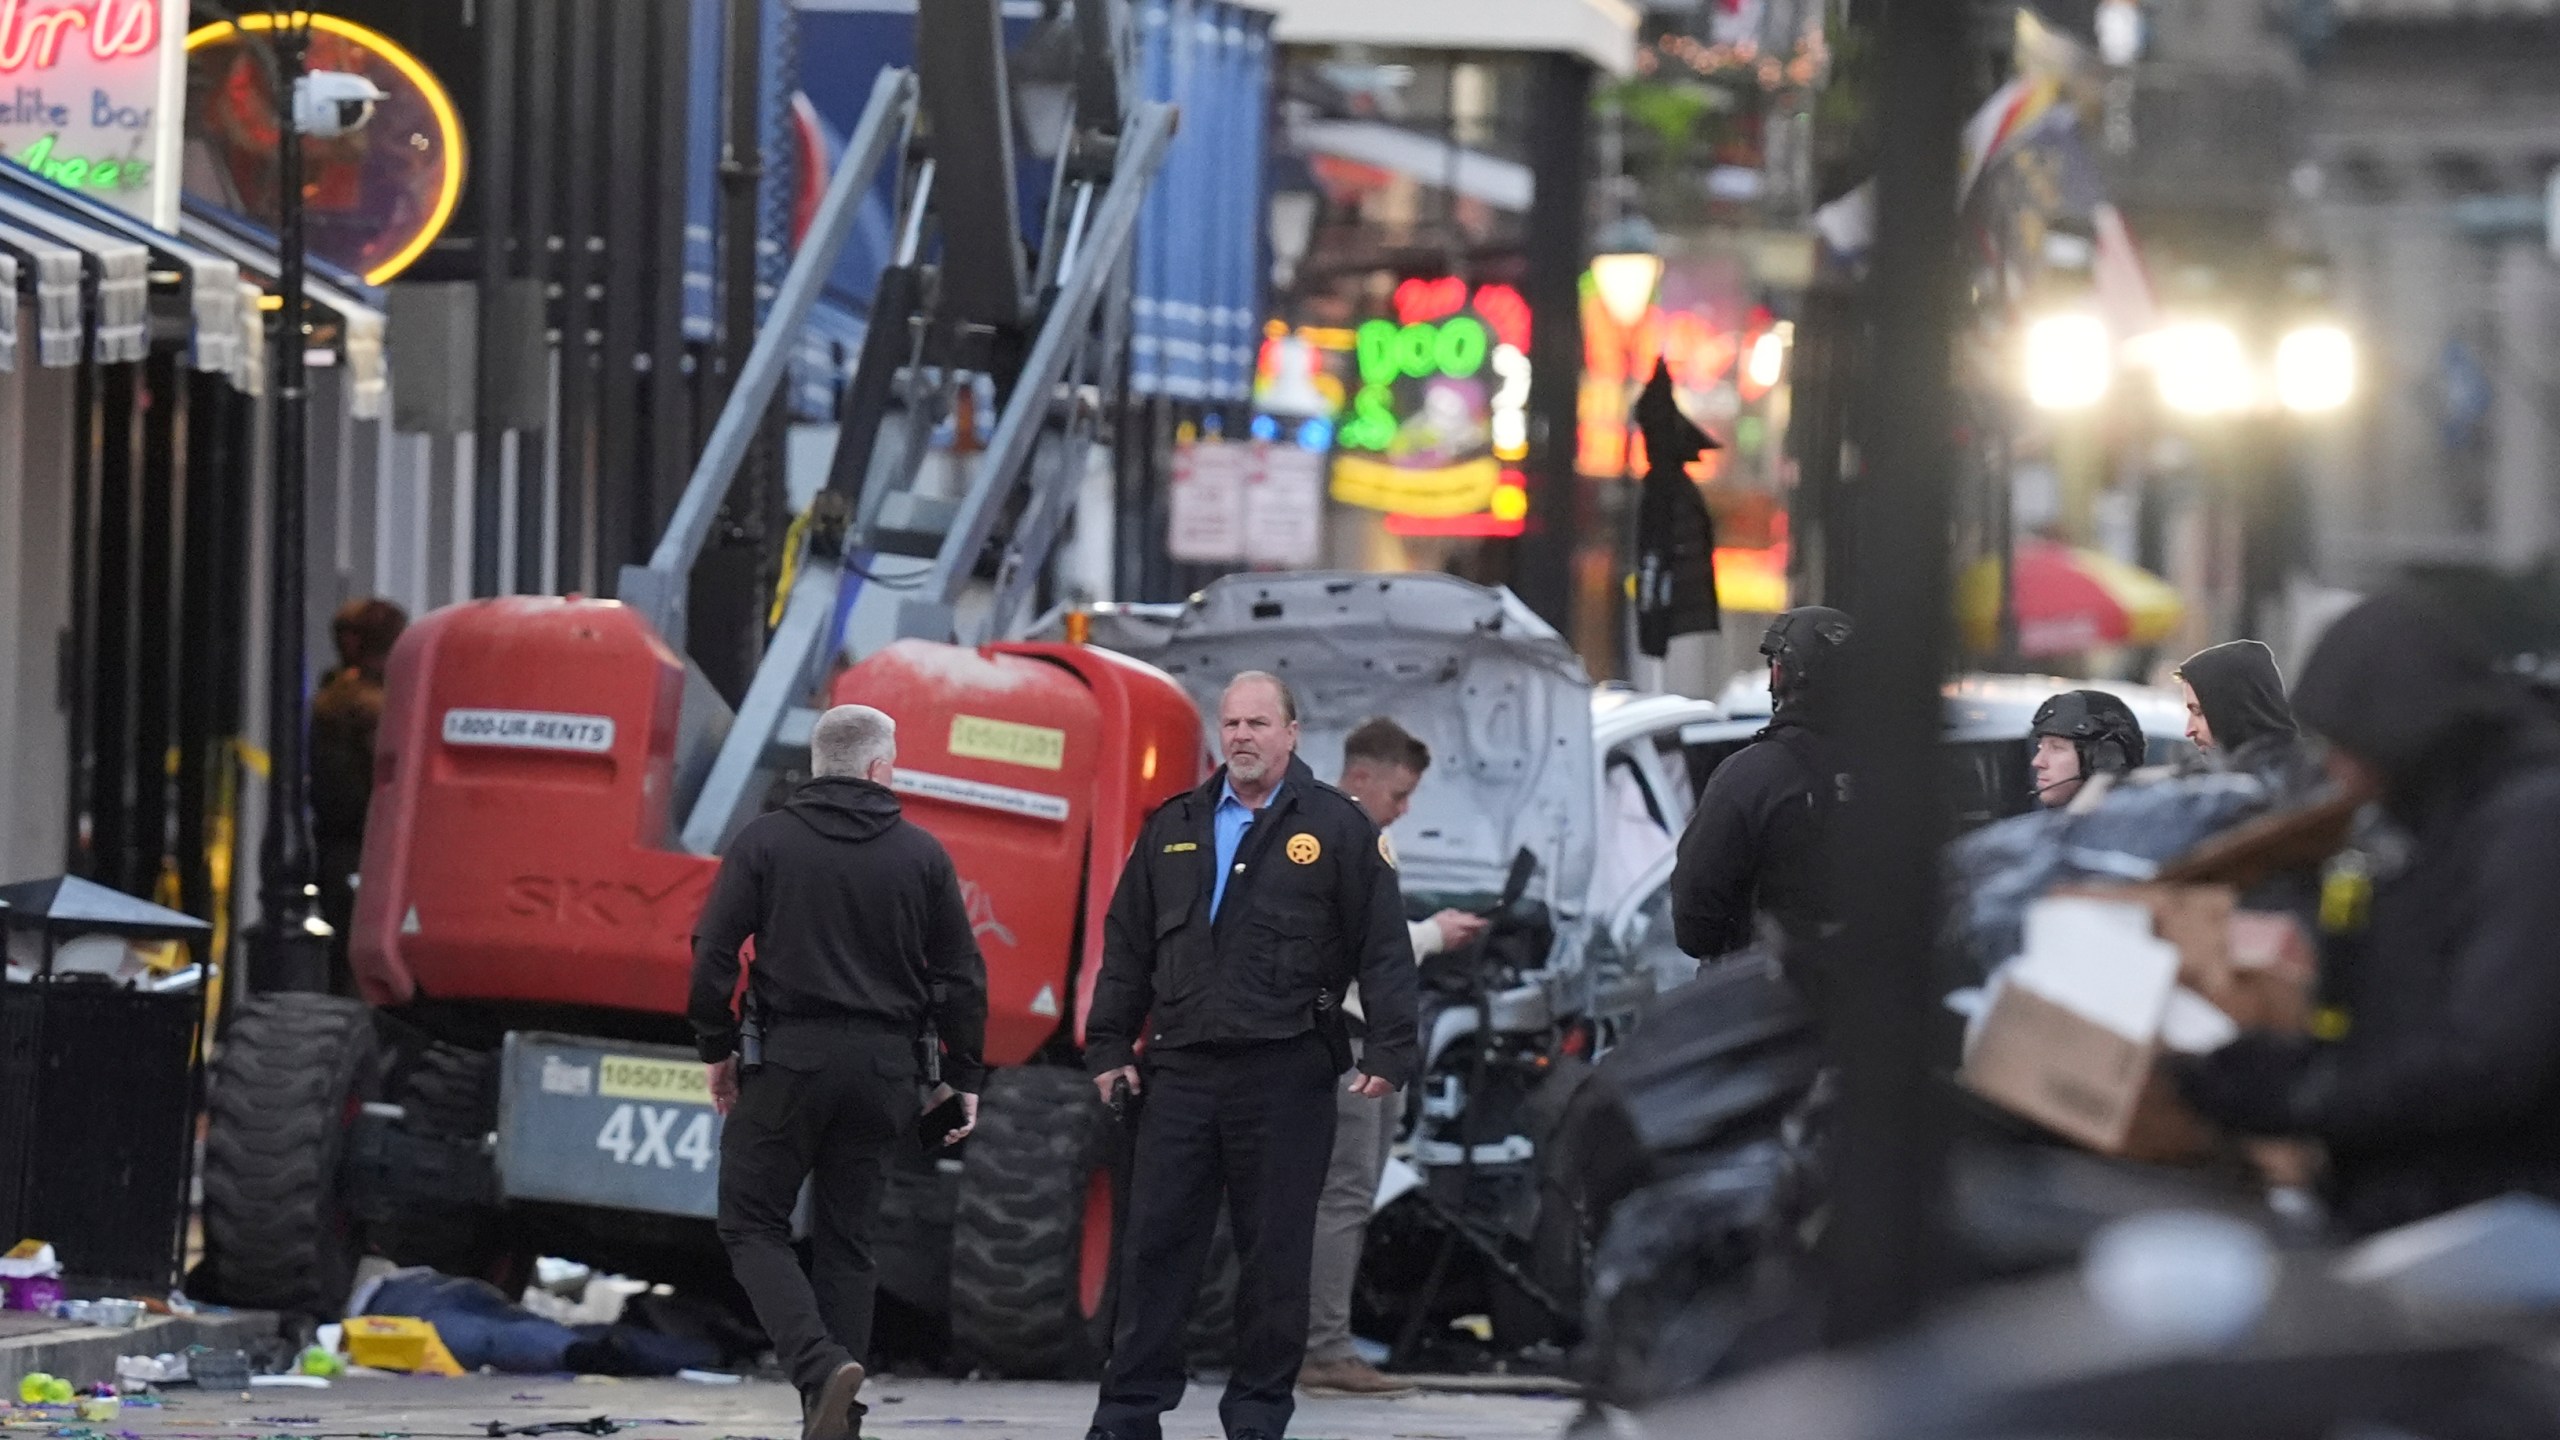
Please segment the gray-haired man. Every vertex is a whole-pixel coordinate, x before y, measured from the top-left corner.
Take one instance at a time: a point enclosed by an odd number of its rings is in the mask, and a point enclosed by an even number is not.
[[[931,835],[904,820],[887,783],[895,771],[895,722],[875,708],[840,705],[819,718],[812,733],[812,776],[785,806],[748,824],[728,848],[694,934],[695,960],[689,1011],[714,1102],[726,1117],[716,1225],[739,1283],[803,1397],[805,1440],[844,1440],[856,1433],[877,1276],[869,1244],[891,1146],[916,1120],[917,1040],[930,1019],[945,1047],[945,1089],[959,1093],[963,1121],[945,1143],[965,1137],[975,1120],[986,1010],[986,979],[951,858]],[[755,941],[746,994],[764,1024],[761,1066],[741,1074],[736,996],[742,944]],[[803,1274],[792,1247],[791,1218],[801,1186],[815,1175],[812,1274]]]

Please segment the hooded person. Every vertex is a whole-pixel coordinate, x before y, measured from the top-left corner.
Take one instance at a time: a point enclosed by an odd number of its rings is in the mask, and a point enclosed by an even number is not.
[[[2343,992],[2349,1029],[2334,1043],[2258,1032],[2178,1067],[2182,1087],[2198,1111],[2240,1132],[2320,1139],[2330,1154],[2333,1213],[2349,1231],[2368,1234],[2518,1189],[2560,1199],[2560,899],[2560,725],[2493,668],[2485,651],[2455,623],[2418,598],[2394,593],[2368,601],[2337,621],[2314,654],[2294,695],[2294,712],[2329,743],[2328,767],[2339,784],[2373,795],[2408,842],[2404,861],[2376,879],[2356,965]]]
[[[1680,842],[1671,888],[1675,941],[1689,955],[1708,960],[1743,949],[1757,939],[1759,916],[1772,917],[1791,941],[1818,936],[1831,919],[1826,838],[1829,813],[1846,797],[1846,764],[1835,738],[1839,660],[1853,630],[1849,615],[1826,607],[1801,607],[1776,618],[1759,647],[1769,661],[1775,713],[1767,729],[1711,772]]]
[[[2294,708],[2287,702],[2283,678],[2268,645],[2245,638],[2210,647],[2188,658],[2176,671],[2188,713],[2186,738],[2222,768],[2277,772],[2279,783],[2308,778],[2310,763],[2303,753]]]

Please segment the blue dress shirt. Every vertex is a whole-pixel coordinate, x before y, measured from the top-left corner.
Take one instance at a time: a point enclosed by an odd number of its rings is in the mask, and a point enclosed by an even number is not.
[[[1230,781],[1223,787],[1221,797],[1213,816],[1213,838],[1216,863],[1211,912],[1213,922],[1220,907],[1242,838],[1258,812],[1244,804],[1237,796]],[[1264,801],[1266,808],[1278,799],[1279,786]]]

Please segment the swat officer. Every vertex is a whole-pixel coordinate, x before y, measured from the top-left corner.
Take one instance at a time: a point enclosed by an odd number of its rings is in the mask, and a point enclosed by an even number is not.
[[[1363,996],[1367,1034],[1350,1089],[1380,1100],[1414,1078],[1417,978],[1390,848],[1357,801],[1318,780],[1297,755],[1297,708],[1287,685],[1268,673],[1244,672],[1228,685],[1218,715],[1224,766],[1198,789],[1169,801],[1146,822],[1108,912],[1103,960],[1087,1023],[1087,1064],[1103,1097],[1143,1096],[1118,1276],[1117,1324],[1088,1440],[1161,1440],[1161,1418],[1185,1393],[1183,1335],[1224,1195],[1240,1260],[1236,1362],[1219,1409],[1229,1440],[1277,1440],[1286,1433],[1308,1334],[1313,1234],[1337,1123],[1333,1089],[1354,1066],[1341,1002],[1355,979]]]
[[[1734,953],[1756,940],[1758,916],[1770,915],[1791,939],[1813,939],[1830,919],[1827,880],[1827,816],[1845,796],[1847,766],[1837,744],[1837,659],[1852,634],[1851,616],[1817,605],[1780,614],[1764,635],[1759,652],[1769,660],[1774,718],[1753,742],[1713,770],[1681,839],[1671,884],[1675,938],[1681,950],[1704,961]]]
[[[2090,780],[2101,774],[2121,775],[2141,766],[2147,742],[2136,715],[2120,698],[2101,690],[2083,689],[2057,693],[2041,705],[2031,720],[2032,769],[2038,803],[2054,810],[2070,805]]]
[[[805,1440],[848,1440],[859,1433],[861,1385],[878,1278],[868,1239],[884,1188],[890,1147],[916,1124],[921,1037],[929,1020],[945,1050],[937,1106],[956,1093],[960,1116],[944,1143],[964,1137],[975,1123],[986,1015],[986,976],[951,857],[932,836],[905,819],[888,784],[896,764],[895,722],[872,707],[843,705],[824,712],[811,732],[812,778],[784,806],[749,823],[727,849],[698,923],[688,1012],[714,1103],[724,1116],[716,1225],[736,1278],[803,1398]],[[744,1055],[737,995],[743,944],[755,941],[745,1001],[762,1026],[761,1056]],[[810,1273],[804,1274],[793,1247],[792,1216],[803,1185],[814,1178]]]

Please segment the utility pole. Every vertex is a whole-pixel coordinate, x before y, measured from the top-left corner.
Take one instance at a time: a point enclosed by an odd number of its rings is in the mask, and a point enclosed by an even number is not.
[[[307,410],[305,367],[305,220],[302,142],[296,100],[308,67],[308,16],[276,12],[269,33],[276,66],[279,208],[278,307],[270,334],[273,466],[268,725],[269,801],[260,855],[260,921],[249,937],[249,983],[257,991],[327,990],[331,929],[320,915],[308,802],[308,775],[305,758]]]
[[[1953,371],[1960,294],[1956,226],[1957,138],[1964,119],[1969,6],[1954,0],[1896,0],[1883,8],[1878,56],[1878,228],[1868,293],[1877,363],[1852,420],[1872,480],[1857,484],[1848,604],[1858,623],[1845,678],[1858,702],[1843,708],[1852,771],[1851,822],[1834,829],[1835,884],[1846,926],[1827,954],[1827,1030],[1842,1080],[1827,1271],[1834,1285],[1827,1320],[1833,1343],[1858,1344],[1902,1328],[1921,1316],[1936,1280],[1938,1216],[1944,1201],[1947,1114],[1929,1066],[1940,848],[1950,820],[1941,780],[1942,685],[1950,647],[1951,498],[1957,475]]]
[[[717,253],[720,325],[717,372],[710,408],[715,413],[737,382],[755,338],[758,317],[759,229],[764,133],[764,0],[727,0],[723,56],[723,118]],[[768,502],[770,453],[760,426],[759,437],[721,506],[714,539],[688,578],[688,635],[667,637],[696,656],[715,688],[734,704],[742,699],[761,652],[765,618],[763,506]]]

